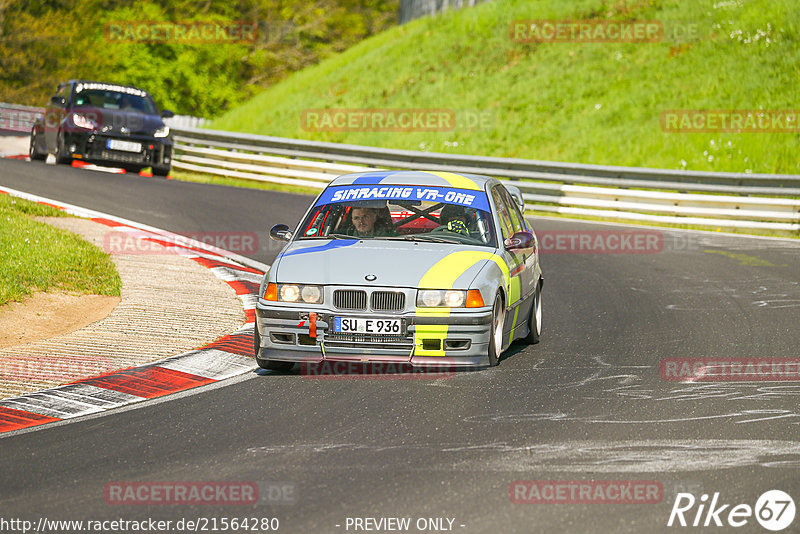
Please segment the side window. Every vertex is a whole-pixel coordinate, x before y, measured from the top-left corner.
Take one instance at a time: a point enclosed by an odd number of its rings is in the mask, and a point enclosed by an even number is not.
[[[66,84],[60,87],[59,87],[55,95],[56,96],[64,99],[64,102],[68,103],[69,98],[69,94],[70,84]]]
[[[518,205],[511,194],[507,190],[503,188],[503,196],[506,202],[511,218],[515,234],[517,232],[528,230],[527,229],[527,224],[519,209]]]
[[[507,204],[503,197],[500,187],[494,187],[492,190],[492,195],[500,224],[502,233],[503,239],[509,238],[514,232],[513,225]]]

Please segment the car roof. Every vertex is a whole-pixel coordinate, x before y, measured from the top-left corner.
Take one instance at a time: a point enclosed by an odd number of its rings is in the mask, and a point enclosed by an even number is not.
[[[484,190],[488,182],[500,182],[496,179],[488,176],[464,173],[456,173],[436,171],[370,171],[368,172],[346,174],[338,177],[331,181],[329,186],[358,185],[425,185],[458,188],[456,189]]]

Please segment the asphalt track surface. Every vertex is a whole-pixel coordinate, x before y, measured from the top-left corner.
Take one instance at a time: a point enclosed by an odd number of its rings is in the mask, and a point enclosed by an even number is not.
[[[644,254],[544,254],[544,313],[543,341],[536,346],[514,345],[496,368],[437,379],[319,379],[262,372],[126,409],[0,438],[0,518],[79,520],[278,517],[281,532],[356,532],[346,518],[409,517],[413,533],[417,518],[452,518],[455,532],[610,532],[731,531],[731,527],[666,527],[677,491],[719,496],[719,504],[732,505],[753,505],[764,491],[780,488],[800,503],[800,382],[679,383],[660,378],[660,360],[678,357],[800,358],[800,243],[665,230],[661,252]],[[0,163],[0,185],[101,211],[176,232],[255,232],[266,243],[266,228],[277,222],[295,223],[311,197],[101,173],[4,159]],[[229,506],[111,505],[104,498],[105,485],[117,481],[243,481],[287,483],[296,488],[295,503]],[[661,482],[665,492],[657,504],[514,504],[509,497],[509,486],[515,480],[641,480]],[[537,220],[536,231],[619,231],[619,227],[567,221]],[[251,257],[269,264],[278,251],[265,243]],[[738,532],[766,532],[752,516]],[[694,506],[685,516],[691,523],[698,508]],[[800,516],[785,532],[798,531]]]

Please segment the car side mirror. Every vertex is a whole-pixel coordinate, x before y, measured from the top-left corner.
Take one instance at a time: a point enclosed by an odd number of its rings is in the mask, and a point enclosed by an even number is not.
[[[162,109],[160,116],[163,118],[171,118],[175,116],[175,114],[174,112],[170,110],[164,109],[163,111]]]
[[[511,237],[504,240],[504,247],[508,250],[515,250],[528,249],[533,247],[534,242],[533,233],[526,231],[522,231],[514,234]]]
[[[290,241],[292,237],[292,233],[287,225],[283,224],[277,224],[271,228],[270,233],[270,237],[275,240],[280,241]]]
[[[57,95],[53,96],[52,96],[50,100],[51,104],[59,106],[64,106],[65,104],[65,100],[64,98]]]

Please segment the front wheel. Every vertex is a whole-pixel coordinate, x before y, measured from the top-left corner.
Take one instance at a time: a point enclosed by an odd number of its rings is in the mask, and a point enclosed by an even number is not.
[[[65,143],[63,132],[59,132],[57,135],[56,152],[55,156],[57,164],[67,164],[71,162],[71,156],[67,153]]]
[[[489,365],[494,366],[498,365],[502,348],[504,318],[505,316],[502,295],[498,291],[494,304],[492,312],[492,318],[489,347],[488,352]]]
[[[167,177],[170,171],[170,166],[153,166],[152,169],[153,175],[156,176]]]
[[[267,370],[277,371],[282,372],[287,372],[291,370],[294,365],[294,362],[289,362],[270,360],[263,360],[256,357],[256,361],[260,368]]]
[[[254,324],[254,349],[256,362],[262,369],[275,371],[286,372],[290,371],[295,363],[292,362],[288,362],[269,360],[264,360],[259,358],[260,344],[260,336],[257,324]]]
[[[539,343],[542,324],[542,303],[541,299],[542,287],[541,281],[537,284],[534,296],[534,300],[528,321],[529,333],[525,340],[527,343],[534,344]]]

